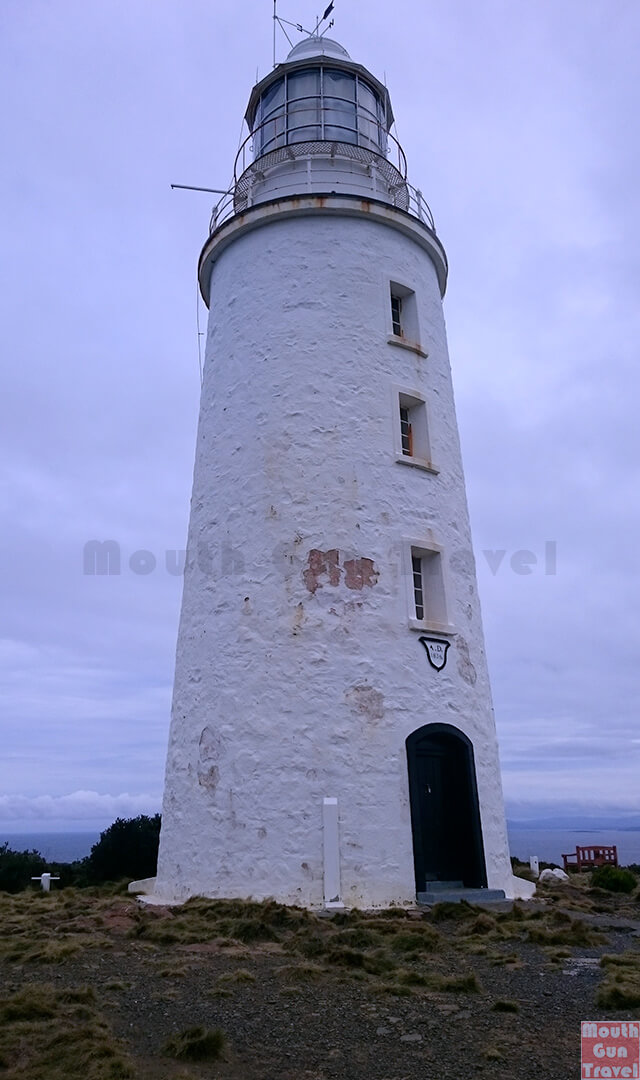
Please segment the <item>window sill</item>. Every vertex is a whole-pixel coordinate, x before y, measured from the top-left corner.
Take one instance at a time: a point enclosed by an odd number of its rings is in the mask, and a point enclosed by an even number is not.
[[[390,344],[413,352],[424,358],[428,358],[428,353],[419,343],[411,341],[397,335],[392,335],[387,338],[387,342]]]
[[[403,454],[395,456],[396,463],[407,465],[430,473],[434,475],[438,475],[440,471],[438,467],[431,462],[425,459]]]
[[[408,621],[409,628],[414,631],[440,634],[446,636],[453,636],[457,632],[454,625],[410,618]]]

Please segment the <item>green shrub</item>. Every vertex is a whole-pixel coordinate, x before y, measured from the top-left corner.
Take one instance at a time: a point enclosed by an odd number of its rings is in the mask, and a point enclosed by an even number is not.
[[[8,843],[4,843],[0,848],[0,890],[12,893],[17,893],[30,885],[32,876],[38,876],[47,870],[47,864],[41,854],[35,850],[18,852],[10,849]]]
[[[593,871],[591,878],[591,885],[596,888],[600,888],[611,892],[620,893],[631,893],[638,884],[638,880],[632,871],[610,865],[604,865]]]
[[[160,813],[151,817],[143,815],[130,819],[119,818],[106,830],[101,833],[99,841],[92,847],[91,853],[85,861],[88,882],[98,884],[123,878],[140,879],[154,876],[156,872],[161,818]]]

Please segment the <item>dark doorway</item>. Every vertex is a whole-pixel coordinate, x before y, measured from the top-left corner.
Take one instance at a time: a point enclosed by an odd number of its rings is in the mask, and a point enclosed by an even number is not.
[[[472,745],[469,739],[455,727],[445,724],[430,724],[415,731],[406,739],[416,882],[417,892],[424,892],[430,882],[461,882],[467,888],[486,887],[487,882]]]

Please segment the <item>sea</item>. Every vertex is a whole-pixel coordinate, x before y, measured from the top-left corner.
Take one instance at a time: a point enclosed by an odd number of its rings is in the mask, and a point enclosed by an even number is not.
[[[99,840],[100,833],[86,831],[68,832],[7,833],[0,831],[0,845],[7,843],[12,851],[27,851],[36,850],[49,862],[69,863],[81,859],[90,854],[92,846]]]
[[[599,845],[613,845],[617,846],[618,864],[624,866],[632,863],[640,864],[640,829],[624,828],[583,829],[562,827],[531,827],[508,821],[508,835],[511,855],[527,863],[531,856],[537,856],[541,861],[550,862],[563,866],[562,854],[575,852],[576,846]]]
[[[562,866],[562,854],[575,851],[576,845],[617,845],[619,865],[640,864],[640,829],[591,829],[534,827],[516,822],[508,822],[510,853],[526,863],[533,854],[542,861],[553,862]],[[91,848],[99,839],[99,833],[86,831],[76,832],[4,833],[0,831],[0,844],[8,843],[10,848],[15,851],[36,850],[48,861],[66,863],[81,859],[90,854]]]

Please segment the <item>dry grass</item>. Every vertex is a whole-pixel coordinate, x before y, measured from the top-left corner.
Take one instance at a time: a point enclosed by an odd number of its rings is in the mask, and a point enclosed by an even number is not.
[[[599,989],[597,1001],[599,1006],[604,1009],[619,1010],[631,1009],[640,1006],[640,952],[636,950],[629,950],[620,954],[612,955],[606,955],[601,958],[601,965],[606,971],[605,978]]]
[[[213,1061],[219,1060],[222,1055],[225,1044],[225,1038],[223,1033],[220,1029],[208,1030],[200,1026],[195,1026],[175,1035],[165,1043],[163,1050],[165,1054],[176,1059],[196,1062]]]
[[[68,890],[42,895],[34,892],[0,897],[0,959],[11,980],[59,979],[58,988],[26,986],[0,1002],[0,1076],[12,1080],[76,1080],[114,1080],[135,1075],[145,1080],[204,1075],[193,1054],[216,1054],[215,1024],[221,1022],[235,1046],[238,1036],[228,1018],[246,1009],[260,1009],[259,993],[272,994],[286,1008],[344,991],[380,1003],[379,996],[406,999],[407,1008],[459,1009],[489,1012],[504,1038],[517,1029],[518,989],[505,983],[503,973],[493,972],[499,990],[491,992],[493,966],[509,971],[568,960],[577,950],[601,944],[605,937],[579,917],[601,904],[584,883],[544,896],[534,905],[517,903],[507,912],[486,911],[466,904],[443,903],[420,913],[394,909],[378,913],[342,912],[329,919],[275,903],[196,899],[174,909],[142,907],[122,893]],[[603,958],[603,980],[597,1005],[602,1009],[631,1009],[640,1005],[640,951]],[[133,1001],[136,1015],[151,1015],[154,1000],[163,1026],[145,1049],[146,1059],[131,1063],[103,1018],[105,1009],[133,1043],[127,1010]],[[607,912],[629,911],[640,917],[637,900],[626,897],[605,897]],[[99,1000],[84,988],[61,990],[75,979],[86,981],[88,968],[94,971]],[[211,1012],[184,1009],[194,985]],[[237,1076],[233,1050],[216,1067],[216,1074]],[[161,1054],[167,1032],[198,1021],[200,1028],[181,1031]],[[491,1049],[506,1055],[502,1041]],[[54,1049],[62,1065],[53,1065]],[[571,905],[573,915],[559,909]]]
[[[0,1067],[6,1080],[80,1080],[124,1080],[135,1076],[132,1064],[98,1011],[93,990],[85,987],[72,990],[59,990],[49,984],[28,985],[15,994],[0,999]]]

